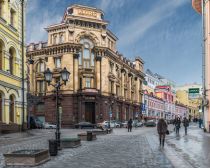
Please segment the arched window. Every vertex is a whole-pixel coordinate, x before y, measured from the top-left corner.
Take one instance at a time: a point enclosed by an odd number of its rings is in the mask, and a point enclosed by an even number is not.
[[[44,62],[42,61],[37,64],[37,69],[36,67],[37,72],[39,72],[40,73],[45,71],[46,67]]]
[[[89,68],[94,67],[95,61],[95,55],[93,49],[94,46],[93,45],[92,41],[88,40],[90,39],[84,38],[80,40],[80,43],[83,44],[83,48],[81,53],[80,54],[79,63],[81,66],[82,64],[84,68]]]
[[[3,66],[4,54],[4,47],[5,49],[3,41],[0,40],[0,70],[3,70]]]
[[[10,95],[9,100],[10,100],[9,107],[9,112],[10,122],[14,122],[14,118],[15,106],[15,96],[14,95]]]
[[[54,35],[53,38],[53,44],[57,44],[57,35]]]
[[[63,34],[60,34],[59,39],[59,43],[64,43],[64,38]]]
[[[15,55],[15,49],[14,48],[10,48],[9,51],[9,70],[10,74],[14,75],[14,63],[15,57],[16,53]]]

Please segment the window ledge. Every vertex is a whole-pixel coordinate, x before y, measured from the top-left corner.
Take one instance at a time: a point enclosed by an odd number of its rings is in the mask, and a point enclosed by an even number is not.
[[[4,75],[13,79],[17,80],[21,80],[21,78],[17,76],[12,74],[9,72],[2,70],[0,70],[0,74]]]
[[[0,18],[0,22],[6,24],[7,23],[5,19],[1,17]]]
[[[9,24],[9,27],[12,31],[17,32],[17,30],[13,25]]]

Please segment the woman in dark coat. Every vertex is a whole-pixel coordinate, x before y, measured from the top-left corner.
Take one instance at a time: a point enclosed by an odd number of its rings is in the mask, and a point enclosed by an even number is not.
[[[163,118],[159,119],[157,126],[157,131],[159,135],[160,147],[162,144],[162,147],[164,147],[165,137],[165,135],[167,131],[167,124]]]
[[[177,135],[179,135],[179,130],[181,126],[181,119],[178,117],[175,122],[176,132]]]

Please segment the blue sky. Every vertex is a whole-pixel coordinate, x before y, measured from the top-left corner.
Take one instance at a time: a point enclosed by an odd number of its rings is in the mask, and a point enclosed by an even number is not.
[[[28,0],[27,5],[27,26],[26,31],[27,39],[27,43],[43,41],[47,41],[47,34],[44,28],[52,24],[58,23],[60,22],[66,8],[72,4],[78,4],[94,6],[103,10],[105,14],[105,20],[110,21],[109,28],[119,39],[117,44],[118,51],[131,60],[133,60],[136,56],[140,56],[145,62],[145,70],[148,68],[154,72],[166,77],[174,81],[179,85],[193,82],[201,83],[202,69],[201,71],[202,57],[202,40],[201,15],[197,14],[192,8],[191,4],[191,0]]]

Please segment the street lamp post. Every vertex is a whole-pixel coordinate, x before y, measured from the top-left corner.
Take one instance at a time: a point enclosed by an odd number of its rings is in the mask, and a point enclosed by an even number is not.
[[[66,85],[66,82],[69,80],[70,72],[65,68],[60,72],[62,80],[63,80],[63,82],[62,84],[59,80],[57,83],[53,84],[51,84],[51,83],[53,76],[52,72],[51,72],[48,67],[47,69],[44,73],[45,80],[48,84],[48,86],[50,85],[54,87],[56,91],[56,130],[55,135],[58,148],[60,148],[60,123],[59,106],[58,99],[60,87],[63,85]]]

